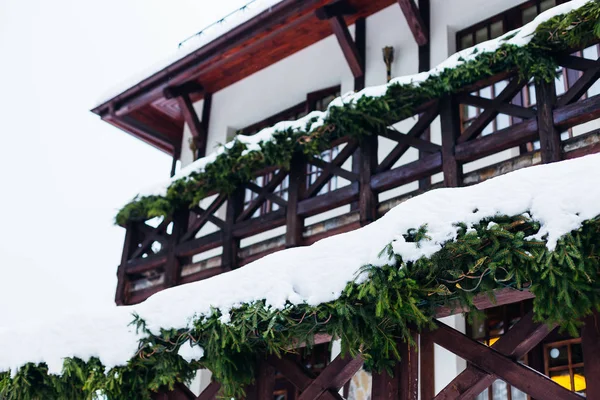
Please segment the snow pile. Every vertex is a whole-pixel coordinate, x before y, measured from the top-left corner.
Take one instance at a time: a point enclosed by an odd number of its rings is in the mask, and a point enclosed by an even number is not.
[[[84,314],[67,315],[57,309],[53,315],[24,315],[23,319],[31,320],[28,326],[12,326],[0,332],[0,371],[17,368],[28,362],[48,362],[52,372],[59,372],[63,357],[78,357],[85,360],[92,356],[99,357],[108,367],[123,364],[136,353],[137,338],[128,325],[134,312],[147,322],[147,327],[158,334],[159,328],[185,328],[192,318],[211,314],[211,308],[220,309],[227,321],[230,310],[242,304],[263,300],[271,307],[284,308],[288,302],[292,304],[306,303],[315,305],[337,299],[349,281],[353,280],[360,267],[370,263],[379,265],[386,262],[377,256],[388,243],[393,242],[395,250],[407,261],[430,256],[441,248],[443,243],[457,236],[456,223],[463,222],[468,226],[495,215],[520,215],[527,212],[542,225],[536,238],[546,238],[550,249],[554,248],[559,238],[580,226],[582,222],[600,215],[600,154],[578,159],[524,169],[469,187],[434,190],[400,204],[379,220],[361,229],[325,239],[310,246],[284,250],[265,257],[237,270],[202,281],[162,291],[140,305],[107,309],[90,309]],[[405,242],[402,234],[426,224],[431,240],[418,244]],[[191,359],[202,356],[202,349],[188,345],[180,354]]]
[[[364,96],[373,97],[380,97],[385,95],[390,85],[401,84],[407,84],[418,85],[433,76],[437,76],[447,69],[453,69],[476,58],[480,53],[492,53],[505,44],[519,46],[525,46],[530,42],[538,26],[548,20],[558,15],[565,14],[582,7],[593,0],[573,0],[567,3],[552,8],[538,15],[534,20],[520,28],[507,33],[495,39],[487,41],[456,53],[434,68],[426,72],[394,78],[387,84],[365,88],[358,93],[350,92],[337,98],[330,103],[329,107],[336,107],[355,102]],[[328,111],[316,111],[296,121],[283,121],[264,129],[252,136],[239,135],[234,139],[247,145],[246,153],[253,151],[260,151],[262,143],[272,140],[274,133],[288,129],[297,131],[305,130],[311,118],[315,118],[316,122],[311,125],[309,130],[313,130],[321,126],[328,115]],[[165,196],[169,185],[176,180],[187,177],[191,172],[203,172],[207,164],[213,163],[217,156],[223,152],[225,147],[233,146],[233,141],[220,147],[214,152],[203,158],[199,159],[182,170],[170,180],[162,182],[156,185],[141,191],[138,196],[160,195]]]

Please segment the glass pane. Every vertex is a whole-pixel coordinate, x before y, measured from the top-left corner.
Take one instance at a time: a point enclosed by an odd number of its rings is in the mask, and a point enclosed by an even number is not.
[[[566,345],[558,347],[548,347],[547,350],[548,354],[549,366],[550,367],[568,366],[568,350]]]
[[[505,33],[504,32],[503,21],[497,21],[499,22],[492,23],[490,27],[491,33],[491,39],[493,39],[500,36]]]
[[[530,7],[523,10],[522,15],[523,24],[526,24],[532,21],[537,15],[537,8],[535,5]]]
[[[499,114],[496,119],[496,123],[497,129],[498,130],[504,129],[510,126],[510,118],[508,115],[504,114]],[[518,322],[518,317],[517,320]]]
[[[573,343],[571,346],[571,353],[572,351],[571,358],[571,363],[574,364],[584,363],[583,356],[582,347],[581,343]]]
[[[505,89],[508,84],[508,80],[505,80],[495,83],[494,88],[496,96],[497,96]]]
[[[468,119],[471,119],[477,116],[478,112],[478,110],[476,107],[470,106],[466,106],[465,109],[465,114]]]
[[[527,394],[524,393],[514,387],[511,387],[511,390],[512,400],[526,400],[528,399]]]
[[[481,136],[485,136],[494,132],[494,123],[493,121],[489,123],[482,132]],[[503,331],[499,331],[492,329],[490,329],[490,335],[492,336],[499,335],[503,333]]]
[[[543,12],[555,6],[556,6],[556,0],[543,0],[540,5],[540,11]]]
[[[583,57],[587,59],[596,60],[598,59],[598,47],[597,45],[593,45],[593,46],[587,48],[583,50]]]
[[[528,106],[530,106],[535,105],[537,101],[536,96],[536,91],[535,84],[530,84],[528,87],[529,100],[529,104],[525,105]]]
[[[486,390],[481,393],[481,394],[476,397],[476,400],[487,400],[489,399],[488,390],[487,388]]]
[[[572,390],[571,383],[571,378],[568,370],[563,371],[551,372],[550,373],[550,377],[553,381],[569,390]]]
[[[508,397],[508,390],[507,385],[504,381],[496,380],[492,386],[493,398],[493,400],[506,400]]]
[[[586,382],[583,368],[575,368],[574,371],[574,383],[575,387],[574,390],[580,394],[584,394],[586,389]]]
[[[481,89],[479,95],[484,98],[491,99],[492,97],[492,92],[491,87],[492,86]]]
[[[461,49],[459,50],[462,50],[473,46],[473,38],[471,33],[468,33],[461,37]]]
[[[488,33],[487,26],[485,27],[480,29],[476,31],[475,36],[475,40],[476,44],[481,43],[488,40]]]
[[[566,91],[565,86],[565,81],[562,69],[558,72],[560,73],[556,79],[555,78],[556,93],[558,97]]]

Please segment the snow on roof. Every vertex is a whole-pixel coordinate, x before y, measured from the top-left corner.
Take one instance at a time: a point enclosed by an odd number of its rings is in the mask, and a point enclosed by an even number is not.
[[[333,100],[327,108],[339,107],[345,104],[352,103],[365,96],[372,97],[380,97],[386,94],[389,87],[397,84],[406,85],[418,85],[433,76],[437,76],[446,69],[452,69],[473,59],[482,53],[494,52],[503,45],[525,46],[531,41],[539,25],[558,15],[565,14],[582,7],[593,0],[574,0],[554,7],[538,15],[534,20],[520,28],[509,32],[497,38],[479,44],[454,54],[434,68],[426,72],[398,77],[383,85],[368,87],[357,93],[350,92]],[[206,166],[216,160],[217,156],[224,152],[224,148],[231,148],[235,140],[244,143],[247,149],[244,153],[261,150],[261,143],[271,141],[275,133],[284,131],[288,129],[297,130],[304,130],[311,119],[316,118],[308,130],[314,130],[323,124],[330,111],[315,111],[304,117],[295,121],[282,121],[270,127],[265,128],[253,136],[237,135],[231,142],[217,148],[217,150],[183,168],[173,177],[140,191],[136,197],[151,196],[166,196],[168,187],[174,182],[188,176],[193,172],[203,172]]]
[[[444,243],[455,238],[457,234],[456,223],[461,222],[469,226],[496,215],[516,216],[527,212],[542,225],[536,239],[546,238],[548,249],[553,249],[560,237],[581,226],[582,222],[600,215],[600,173],[600,154],[563,162],[527,168],[468,187],[437,189],[406,201],[389,211],[384,217],[361,229],[324,239],[310,246],[288,249],[272,254],[236,270],[201,281],[165,290],[136,306],[88,309],[85,313],[68,312],[58,309],[45,315],[23,313],[23,326],[10,326],[0,331],[0,371],[15,370],[28,362],[47,362],[51,373],[60,373],[63,357],[78,357],[86,360],[92,356],[98,357],[108,367],[125,364],[136,352],[138,338],[129,324],[134,312],[147,322],[148,328],[157,333],[160,328],[186,328],[193,317],[212,314],[212,307],[221,310],[224,324],[228,319],[230,310],[242,304],[263,300],[271,307],[280,308],[303,303],[313,305],[337,299],[361,267],[367,264],[381,265],[386,262],[378,254],[387,244],[393,243],[394,250],[407,261],[430,256],[439,250]],[[418,243],[405,242],[403,235],[410,229],[426,225],[431,240]],[[195,355],[184,350],[186,358]],[[195,356],[201,356],[198,348]]]
[[[115,86],[110,88],[98,98],[97,106],[101,105],[129,89],[140,83],[152,75],[162,70],[199,49],[240,25],[250,20],[259,14],[269,9],[283,0],[252,0],[242,7],[217,21],[180,43],[177,50],[170,54],[160,59],[155,63],[124,80]]]

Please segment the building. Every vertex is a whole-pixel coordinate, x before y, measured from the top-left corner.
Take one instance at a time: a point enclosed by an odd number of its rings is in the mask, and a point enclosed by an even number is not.
[[[407,198],[436,187],[470,185],[511,170],[597,152],[600,140],[596,118],[600,116],[597,79],[600,75],[597,43],[558,57],[560,68],[554,85],[518,79],[518,71],[506,70],[463,88],[459,94],[424,103],[389,128],[361,141],[346,137],[334,141],[331,147],[308,159],[292,158],[289,170],[273,164],[257,172],[252,181],[239,186],[232,195],[209,193],[195,208],[159,220],[126,222],[127,232],[116,297],[117,304],[135,304],[161,290],[228,272],[281,249],[312,244],[323,238],[365,226]],[[323,111],[340,95],[386,84],[388,79],[428,71],[458,51],[499,37],[532,21],[538,14],[567,2],[559,0],[419,0],[417,5],[413,0],[284,0],[257,2],[229,17],[237,22],[211,28],[186,42],[181,57],[93,109],[102,119],[173,156],[172,176],[241,133],[252,135],[279,122],[303,118],[313,111]],[[467,362],[422,335],[419,350],[404,349],[401,378],[401,397],[414,398],[459,398],[452,388],[460,387],[466,398],[491,399],[527,399],[527,394],[473,367],[466,374],[483,374],[469,391],[452,381],[467,368]],[[526,351],[508,346],[499,352],[518,358],[571,391],[586,393],[582,339],[544,331],[540,328],[519,339],[536,341]],[[525,321],[532,306],[530,293],[510,290],[497,293],[497,304],[481,296],[478,307],[486,312],[470,321],[456,310],[444,309],[437,314],[450,327],[490,346],[518,321]],[[357,365],[339,386],[351,399],[382,398],[398,391],[398,382],[386,374],[369,375]],[[275,399],[335,398],[330,389],[310,398],[287,374],[279,370],[274,383]],[[316,375],[338,355],[327,339],[303,359]],[[218,387],[202,372],[193,389],[203,399],[213,398]]]

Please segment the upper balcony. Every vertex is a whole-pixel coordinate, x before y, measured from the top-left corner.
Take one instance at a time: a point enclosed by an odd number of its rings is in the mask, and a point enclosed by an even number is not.
[[[536,79],[508,63],[498,62],[469,82],[466,78],[460,86],[440,95],[436,94],[411,103],[412,108],[400,103],[385,116],[394,115],[396,119],[383,121],[385,128],[360,136],[327,124],[319,131],[329,145],[309,155],[303,150],[314,136],[305,136],[302,143],[296,143],[290,165],[265,165],[253,171],[253,178],[239,184],[232,183],[236,190],[225,192],[211,191],[201,201],[178,206],[170,215],[149,220],[129,220],[121,264],[118,270],[119,283],[116,298],[118,304],[138,303],[154,293],[169,287],[203,279],[241,267],[252,261],[284,248],[311,244],[325,237],[355,229],[380,217],[396,204],[418,193],[443,186],[451,187],[469,185],[523,167],[583,156],[600,151],[600,82],[599,45],[586,43],[578,48],[567,50],[545,50],[540,57],[557,62],[555,83]],[[357,115],[355,107],[339,107],[337,111],[362,127],[370,126],[369,115]]]

